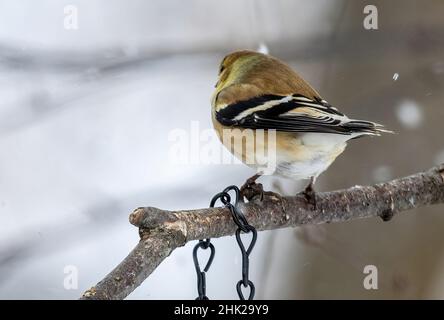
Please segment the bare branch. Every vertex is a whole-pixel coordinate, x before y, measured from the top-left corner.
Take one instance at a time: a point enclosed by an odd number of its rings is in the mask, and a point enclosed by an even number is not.
[[[304,196],[283,197],[267,196],[261,201],[257,199],[240,205],[241,210],[251,224],[259,230],[268,230],[312,224],[347,221],[360,218],[379,217],[386,221],[396,214],[404,211],[423,206],[444,203],[444,164],[428,171],[372,186],[357,186],[344,190],[316,194],[316,209],[309,205]],[[211,208],[183,211],[168,211],[150,207],[136,209],[130,216],[130,222],[139,228],[141,240],[129,255],[99,283],[84,293],[82,299],[123,299],[145,280],[166,257],[176,248],[192,240],[233,235],[236,229],[228,209],[222,208]]]

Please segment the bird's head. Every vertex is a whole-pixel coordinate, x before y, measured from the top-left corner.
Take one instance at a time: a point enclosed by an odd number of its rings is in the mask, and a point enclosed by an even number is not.
[[[241,79],[243,74],[247,73],[256,63],[262,60],[267,59],[267,56],[261,53],[253,51],[245,50],[233,52],[225,56],[220,64],[219,69],[218,81],[215,86],[217,93],[229,85],[233,84],[236,81]]]

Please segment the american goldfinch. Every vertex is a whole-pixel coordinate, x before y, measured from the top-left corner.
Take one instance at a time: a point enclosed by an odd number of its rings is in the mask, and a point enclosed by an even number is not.
[[[330,166],[337,156],[343,152],[348,140],[363,136],[377,136],[384,132],[389,132],[382,125],[368,121],[350,119],[322,98],[314,89],[286,64],[272,56],[252,51],[244,50],[228,54],[221,62],[215,91],[212,97],[212,120],[219,139],[234,155],[251,167],[258,168],[263,153],[258,157],[258,147],[268,147],[266,142],[261,145],[256,143],[253,147],[246,146],[246,141],[240,136],[243,130],[251,130],[256,135],[260,129],[268,133],[273,129],[276,138],[275,149],[276,165],[274,174],[293,179],[311,179],[304,193],[311,204],[315,204],[315,196],[313,186],[317,177]],[[242,189],[244,191],[252,186],[263,172],[259,172],[246,182]],[[242,145],[237,149],[235,143]]]

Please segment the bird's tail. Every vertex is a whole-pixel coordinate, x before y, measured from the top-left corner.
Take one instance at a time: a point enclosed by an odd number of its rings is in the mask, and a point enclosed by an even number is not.
[[[368,121],[362,120],[354,120],[350,119],[350,120],[342,124],[341,126],[349,130],[354,135],[353,139],[367,135],[375,136],[379,136],[383,133],[394,133],[394,132],[386,129],[383,125],[376,123]]]

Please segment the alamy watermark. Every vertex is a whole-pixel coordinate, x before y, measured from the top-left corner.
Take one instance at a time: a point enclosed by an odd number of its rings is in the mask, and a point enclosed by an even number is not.
[[[365,16],[363,21],[363,25],[366,30],[377,30],[378,28],[378,10],[376,6],[374,5],[366,5],[363,10],[363,13],[367,16]]]
[[[365,289],[370,290],[377,290],[378,288],[378,270],[376,266],[374,265],[366,265],[363,270],[363,273],[366,274],[366,275],[363,281],[363,285]]]
[[[63,282],[63,287],[67,290],[77,290],[78,288],[78,269],[76,266],[72,265],[66,265],[63,270],[63,271],[65,275]]]
[[[265,175],[270,175],[274,173],[276,169],[277,160],[276,147],[276,130],[267,130],[234,128],[224,129],[220,132],[220,138],[216,135],[214,129],[200,129],[198,121],[192,121],[190,125],[190,130],[176,128],[168,133],[168,140],[170,144],[169,151],[169,161],[173,164],[187,165],[192,164],[200,164],[204,165],[215,164],[238,164],[245,163]],[[223,151],[224,146],[231,152],[228,153]]]
[[[64,6],[64,19],[63,21],[64,29],[69,30],[77,30],[79,29],[78,18],[78,10],[77,6],[73,5],[68,5]]]

